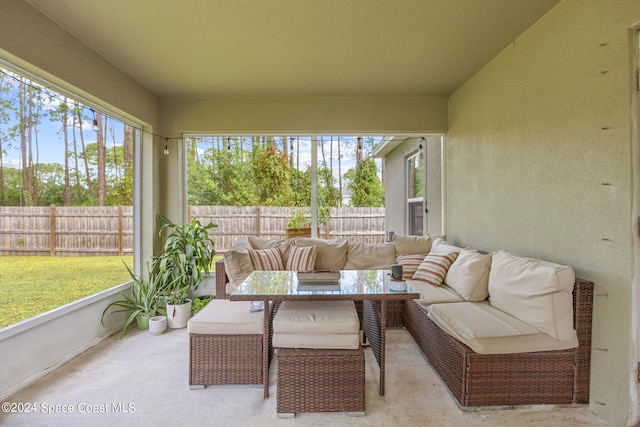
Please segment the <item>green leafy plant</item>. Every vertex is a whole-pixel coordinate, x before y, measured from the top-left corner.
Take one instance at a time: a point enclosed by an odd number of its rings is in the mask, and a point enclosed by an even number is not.
[[[204,308],[214,297],[212,296],[208,296],[204,297],[199,297],[194,299],[192,303],[191,310],[191,312],[195,314]]]
[[[122,299],[111,302],[103,311],[100,324],[104,325],[104,318],[107,312],[112,308],[117,308],[111,313],[125,312],[129,313],[127,318],[121,331],[121,336],[123,336],[132,322],[136,320],[138,316],[148,315],[150,318],[158,313],[165,314],[165,310],[161,306],[161,288],[157,276],[148,268],[148,275],[146,279],[136,276],[126,263],[125,265],[132,281],[131,287],[126,291],[120,291]]]
[[[310,224],[310,219],[306,217],[304,210],[300,209],[296,209],[295,213],[289,217],[288,228],[294,228],[296,229],[304,227],[310,227],[311,223]]]
[[[189,289],[196,290],[203,279],[203,274],[209,274],[212,261],[215,254],[214,243],[208,234],[208,230],[218,226],[214,224],[202,225],[198,219],[194,219],[189,223],[173,223],[161,216],[157,216],[163,224],[160,230],[160,235],[167,229],[169,233],[161,253],[153,258],[153,271],[157,276],[164,296],[169,304],[181,304],[185,302]]]
[[[311,227],[311,221],[307,214],[305,210],[298,208],[295,213],[288,218],[288,223],[287,228],[296,229],[307,227]],[[318,210],[318,223],[324,225],[325,225],[329,217],[330,212],[328,207],[324,206],[320,206]]]

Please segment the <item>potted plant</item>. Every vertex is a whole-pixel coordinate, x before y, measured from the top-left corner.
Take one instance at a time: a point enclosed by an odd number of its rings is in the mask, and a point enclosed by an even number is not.
[[[214,296],[210,295],[205,295],[194,298],[192,302],[191,311],[194,314],[198,313],[201,310],[213,299],[215,298]]]
[[[161,291],[157,277],[148,267],[148,277],[144,279],[134,274],[126,264],[125,265],[132,279],[132,286],[126,291],[120,291],[122,299],[110,303],[104,310],[102,314],[101,322],[104,326],[104,317],[108,310],[114,307],[118,308],[112,313],[125,312],[129,313],[127,318],[121,331],[121,337],[125,334],[129,326],[136,319],[139,329],[148,329],[149,319],[159,313],[164,313],[164,309],[160,307],[161,297]]]
[[[166,308],[169,328],[177,329],[185,327],[191,313],[191,301],[188,297],[189,290],[196,290],[203,279],[203,274],[209,274],[211,263],[215,254],[214,243],[208,234],[208,230],[217,226],[216,224],[203,225],[197,218],[188,223],[172,223],[164,217],[158,216],[163,223],[160,232],[161,236],[164,230],[169,230],[162,252],[153,259],[153,269],[158,278],[161,288],[167,304]]]
[[[305,210],[297,208],[293,215],[290,216],[286,231],[285,230],[286,239],[297,237],[311,237],[311,222],[305,211]],[[329,216],[329,209],[321,205],[318,210],[318,223],[325,226]],[[320,234],[319,227],[318,229],[318,237]]]

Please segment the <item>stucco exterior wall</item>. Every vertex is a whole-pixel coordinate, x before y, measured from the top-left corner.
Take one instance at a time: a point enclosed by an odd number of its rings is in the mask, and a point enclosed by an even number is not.
[[[447,218],[448,238],[456,243],[486,250],[506,249],[522,255],[538,257],[573,266],[578,276],[593,280],[596,284],[594,310],[590,410],[613,425],[627,425],[631,411],[632,347],[630,337],[638,332],[631,324],[632,248],[631,219],[631,171],[629,28],[640,19],[640,1],[565,0],[553,9],[451,96],[449,107],[450,128],[446,142]]]

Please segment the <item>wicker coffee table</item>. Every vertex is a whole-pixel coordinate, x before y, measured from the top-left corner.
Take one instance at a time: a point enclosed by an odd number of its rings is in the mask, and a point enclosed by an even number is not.
[[[263,370],[264,398],[269,398],[268,366],[270,362],[268,358],[271,322],[271,305],[280,301],[323,300],[343,300],[364,301],[363,330],[370,343],[380,369],[379,394],[384,396],[385,376],[385,348],[386,314],[388,302],[419,298],[420,294],[409,286],[401,292],[391,290],[389,286],[390,278],[387,270],[342,270],[338,284],[334,286],[299,286],[297,273],[290,271],[254,271],[228,298],[233,301],[264,301]]]

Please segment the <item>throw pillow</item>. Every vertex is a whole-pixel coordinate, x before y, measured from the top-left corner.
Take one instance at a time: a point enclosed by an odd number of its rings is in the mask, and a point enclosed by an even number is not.
[[[459,254],[455,261],[450,267],[445,278],[444,282],[458,293],[467,301],[483,301],[489,296],[488,286],[489,274],[491,266],[491,254],[483,254],[473,250],[463,249]]]
[[[251,249],[249,252],[255,270],[271,271],[280,270],[284,270],[283,262],[278,248],[270,248],[259,250]]]
[[[431,249],[431,253],[446,254],[454,252],[459,253],[463,248],[458,246],[452,245],[442,238],[435,238],[432,245]],[[471,248],[466,248],[469,249]]]
[[[439,254],[431,253],[426,256],[411,279],[422,281],[430,284],[434,286],[440,286],[443,282],[446,276],[448,269],[455,260],[458,254],[457,251],[445,254]]]
[[[403,279],[411,279],[418,269],[422,262],[425,258],[427,254],[398,254],[396,257],[396,263],[402,265],[403,269]]]
[[[272,239],[255,236],[248,236],[247,240],[253,249],[260,250],[274,248],[279,248],[280,254],[284,265],[288,261],[289,249],[292,243],[290,240]]]
[[[314,270],[318,250],[318,246],[313,246],[301,247],[293,244],[290,249],[289,256],[286,265],[286,270],[293,271],[309,271]]]
[[[254,270],[253,264],[249,252],[252,248],[246,238],[240,237],[230,249],[223,254],[225,271],[231,286],[234,289],[242,283]],[[229,294],[231,289],[226,289]]]

